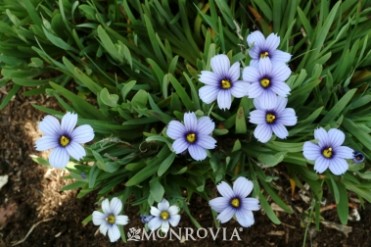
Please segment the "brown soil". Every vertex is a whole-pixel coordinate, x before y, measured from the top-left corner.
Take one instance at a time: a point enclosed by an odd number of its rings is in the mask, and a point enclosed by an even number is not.
[[[181,243],[177,240],[173,241],[167,240],[120,243],[110,244],[107,237],[102,236],[91,222],[84,227],[80,222],[97,208],[94,195],[81,199],[75,198],[76,192],[72,191],[62,192],[61,188],[67,183],[63,178],[66,172],[36,165],[29,156],[36,153],[33,142],[40,136],[37,130],[37,122],[43,117],[43,113],[39,112],[32,107],[30,103],[49,105],[48,99],[42,98],[28,98],[18,95],[6,108],[1,111],[0,118],[0,176],[9,175],[9,181],[0,191],[0,246],[20,246],[24,247],[55,246],[104,246],[205,246],[303,246],[304,231],[304,214],[299,213],[301,207],[304,211],[309,207],[301,201],[293,201],[291,205],[295,208],[296,213],[289,215],[280,212],[281,225],[275,225],[261,212],[256,213],[256,223],[253,227],[239,231],[240,241],[223,241],[220,237],[216,242],[209,238]],[[350,222],[351,231],[347,236],[340,230],[334,230],[338,226],[335,207],[329,207],[323,214],[326,225],[321,224],[321,228],[318,232],[313,228],[309,228],[306,246],[371,246],[371,208],[369,204],[365,208],[359,209],[361,220]],[[212,227],[213,223],[209,208],[205,202],[195,199],[192,205],[192,212],[204,227]],[[142,227],[134,208],[126,208],[125,212],[132,221],[124,228],[126,233],[130,227]],[[240,229],[237,223],[233,222],[221,226],[228,228],[227,239],[231,236],[234,227]],[[180,226],[187,227],[193,227],[184,213]]]

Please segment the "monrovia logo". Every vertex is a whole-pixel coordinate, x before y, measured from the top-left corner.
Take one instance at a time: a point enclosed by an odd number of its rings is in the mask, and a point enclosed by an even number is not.
[[[131,227],[127,233],[128,241],[141,241],[150,240],[155,241],[159,239],[167,238],[170,240],[177,240],[182,242],[187,241],[195,241],[198,239],[202,239],[210,237],[214,241],[218,239],[224,241],[235,241],[233,240],[242,241],[238,233],[243,231],[243,228],[234,228],[232,233],[227,232],[227,228],[223,227],[219,228],[210,228],[212,227],[195,229],[188,227],[183,228],[179,227],[175,229],[171,228],[167,233],[163,233],[160,229],[155,231],[151,231],[147,232],[144,228],[139,228]]]

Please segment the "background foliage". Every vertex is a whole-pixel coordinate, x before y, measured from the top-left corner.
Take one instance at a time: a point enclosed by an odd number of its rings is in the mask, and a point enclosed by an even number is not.
[[[293,212],[288,195],[278,193],[277,181],[300,188],[308,183],[313,196],[311,216],[318,227],[320,219],[319,207],[323,197],[330,194],[338,206],[337,210],[342,223],[347,223],[349,194],[357,195],[361,202],[371,202],[371,171],[369,166],[371,145],[370,47],[370,3],[356,0],[334,1],[273,0],[269,1],[184,1],[151,0],[145,1],[93,0],[83,1],[61,0],[56,1],[26,0],[21,1],[3,0],[0,4],[0,39],[1,87],[6,87],[8,94],[1,99],[1,110],[22,87],[27,88],[26,95],[45,94],[56,99],[62,110],[50,109],[38,105],[34,106],[45,113],[62,116],[66,110],[78,113],[80,123],[91,124],[96,133],[95,142],[88,147],[88,157],[80,164],[70,162],[69,169],[74,180],[65,189],[80,189],[79,198],[94,191],[100,196],[117,196],[131,205],[138,205],[141,213],[148,212],[149,206],[165,197],[177,202],[197,227],[199,222],[190,214],[188,202],[195,193],[207,200],[216,195],[212,185],[242,175],[252,179],[255,185],[254,194],[260,200],[264,213],[275,223],[281,223],[269,204],[273,201],[289,213]],[[211,105],[204,105],[198,98],[199,72],[210,68],[210,57],[224,52],[234,61],[241,61],[246,67],[249,62],[246,40],[247,34],[257,29],[262,30],[266,35],[274,31],[281,37],[280,49],[292,53],[293,57],[289,64],[293,72],[287,83],[292,88],[288,106],[295,109],[299,120],[297,125],[289,129],[290,137],[286,140],[272,140],[266,144],[259,143],[251,136],[254,126],[248,123],[247,118],[253,106],[250,99],[234,100],[231,111],[222,111]],[[313,139],[313,130],[320,126],[341,128],[346,134],[346,145],[363,152],[367,159],[363,164],[350,164],[350,171],[339,178],[328,173],[318,176],[302,155],[303,142]],[[171,150],[171,144],[164,131],[168,122],[173,119],[181,120],[185,111],[194,111],[199,115],[209,115],[218,124],[214,134],[218,141],[217,149],[210,152],[210,159],[197,163],[186,155],[175,155]],[[46,163],[40,157],[37,162]]]

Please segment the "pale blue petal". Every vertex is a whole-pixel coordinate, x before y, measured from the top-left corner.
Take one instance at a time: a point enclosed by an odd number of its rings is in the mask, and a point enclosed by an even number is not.
[[[215,211],[219,213],[223,211],[225,208],[229,207],[230,199],[226,197],[218,197],[209,201],[209,204],[211,208]]]
[[[353,152],[354,150],[346,146],[339,146],[341,147],[336,147],[334,150],[334,159],[335,157],[337,158],[348,159],[352,159],[353,157]]]
[[[215,128],[215,124],[211,119],[210,117],[204,116],[198,119],[197,128],[197,132],[201,134],[208,135],[209,135],[213,132]]]
[[[77,114],[72,113],[68,112],[63,116],[61,123],[61,127],[62,131],[66,134],[71,135],[77,123],[77,118],[78,118]]]
[[[110,240],[110,242],[116,242],[120,237],[120,232],[117,225],[113,225],[109,227],[108,232],[108,236]]]
[[[290,54],[286,52],[284,52],[280,50],[276,50],[272,52],[270,53],[272,53],[270,58],[273,64],[274,63],[281,62],[285,63],[289,61],[291,58],[291,54]]]
[[[332,158],[330,162],[329,168],[332,173],[336,175],[341,175],[345,173],[348,169],[348,164],[344,159],[338,158]]]
[[[188,143],[182,138],[178,138],[180,139],[177,139],[173,142],[172,147],[175,153],[178,154],[183,152],[189,147],[189,143]]]
[[[234,197],[235,197],[235,194],[229,184],[223,181],[221,182],[217,185],[217,189],[218,191],[221,195],[229,200]]]
[[[217,101],[219,108],[223,110],[228,109],[230,109],[232,100],[231,91],[229,90],[220,90],[218,93],[217,97]]]
[[[151,210],[150,211],[151,215],[158,217],[159,217],[161,212],[158,208],[151,206]]]
[[[124,215],[117,215],[116,218],[115,224],[122,225],[127,225],[129,221],[128,216]]]
[[[110,203],[110,207],[111,211],[115,216],[119,215],[122,209],[122,204],[121,200],[115,197],[111,199]]]
[[[178,215],[173,215],[169,218],[168,222],[169,222],[171,226],[175,227],[179,224],[181,217],[181,216],[177,214]]]
[[[292,126],[296,125],[297,121],[296,113],[295,113],[294,109],[290,108],[286,108],[281,113],[279,117],[279,122],[286,126]]]
[[[240,64],[239,62],[235,62],[230,68],[228,74],[229,78],[232,82],[233,83],[237,81],[240,77],[241,72],[240,69]]]
[[[45,116],[43,120],[39,123],[39,129],[42,131],[44,135],[48,135],[52,136],[59,135],[61,131],[60,123],[59,123],[58,119],[52,116],[48,115],[49,116]]]
[[[38,151],[43,151],[55,148],[57,148],[59,145],[57,138],[55,136],[51,136],[47,135],[48,136],[44,136],[37,140],[35,144],[37,152]]]
[[[279,81],[283,82],[287,80],[291,74],[291,70],[290,69],[286,64],[282,63],[275,63],[273,67],[272,68],[272,74],[274,75],[274,79],[275,81]]]
[[[197,145],[190,145],[188,149],[189,153],[194,160],[199,161],[204,160],[207,156],[206,150],[203,148]]]
[[[233,85],[231,89],[231,93],[234,97],[239,98],[243,97],[248,95],[248,90],[249,84],[247,82],[241,81],[236,81]]]
[[[326,170],[327,170],[330,164],[330,160],[325,158],[321,156],[320,156],[316,159],[314,169],[317,173],[322,173]]]
[[[94,211],[92,215],[92,220],[94,225],[98,225],[105,224],[106,222],[105,218],[106,218],[105,214],[102,213],[98,211]]]
[[[269,126],[265,124],[261,124],[256,127],[254,131],[254,135],[257,140],[263,143],[265,143],[269,141],[271,139],[272,135],[272,130]]]
[[[173,120],[169,122],[166,133],[167,135],[168,136],[173,139],[184,138],[184,136],[186,132],[186,130],[183,124],[178,121],[174,120]]]
[[[285,128],[283,124],[279,124],[277,123],[272,125],[272,131],[273,131],[275,135],[281,139],[283,139],[287,138],[288,134],[288,132],[286,128]]]
[[[329,140],[328,135],[325,129],[321,128],[317,128],[314,132],[314,136],[319,142],[327,144],[329,143]]]
[[[330,143],[330,145],[334,148],[342,145],[345,139],[345,135],[342,131],[333,128],[328,131],[328,136]]]
[[[259,60],[258,69],[259,67],[259,72],[260,76],[268,76],[272,74],[272,64],[269,58],[264,58]]]
[[[264,124],[266,121],[265,116],[266,118],[266,112],[261,110],[253,110],[255,111],[251,111],[250,114],[249,118],[249,122],[255,124]]]
[[[56,147],[58,148],[53,149],[49,156],[49,164],[55,168],[64,168],[67,164],[70,158],[68,153],[65,148],[60,147]]]
[[[249,85],[247,89],[248,90],[248,94],[247,92],[249,98],[256,98],[260,96],[264,91],[264,90],[260,85],[259,83],[253,83]]]
[[[168,210],[169,214],[172,216],[173,216],[179,213],[179,207],[175,205],[173,205],[169,207]]]
[[[163,233],[167,233],[169,231],[170,227],[169,222],[167,221],[163,221],[161,225],[161,230]]]
[[[249,66],[253,67],[258,68],[258,66],[260,58],[260,54],[258,52],[260,51],[256,50],[256,54],[257,54],[255,57],[251,55],[252,51],[251,53],[252,50],[250,50],[249,53],[252,59],[253,60],[250,60]]]
[[[238,210],[236,213],[236,219],[239,223],[241,226],[245,227],[249,227],[254,224],[255,220],[254,219],[253,213],[250,211],[246,211]]]
[[[157,229],[161,226],[162,222],[162,221],[159,217],[155,217],[149,221],[148,224],[148,228],[152,231],[153,231]]]
[[[113,213],[111,211],[110,204],[108,199],[104,199],[102,202],[101,207],[102,205],[102,209],[105,214],[109,214]]]
[[[258,199],[249,197],[250,198],[242,198],[242,209],[245,210],[256,211],[260,210],[259,200]]]
[[[285,82],[278,81],[274,81],[269,89],[278,95],[283,97],[287,97],[290,93],[291,89]]]
[[[257,108],[259,109],[270,110],[274,109],[277,104],[277,98],[278,98],[275,93],[274,93],[268,89],[266,90],[262,88],[263,90],[262,94],[256,99],[254,103],[258,106]]]
[[[85,155],[86,157],[86,152],[84,148],[81,145],[74,141],[72,141],[69,145],[65,147],[65,149],[71,157],[78,161],[82,159]]]
[[[94,132],[93,128],[89,125],[82,125],[73,130],[71,137],[73,141],[74,141],[81,144],[86,143],[94,139]]]
[[[197,145],[198,145],[205,149],[214,149],[216,145],[216,140],[212,137],[208,135],[199,134],[198,136]]]
[[[244,198],[251,193],[251,192],[253,188],[253,183],[244,177],[238,177],[233,184],[233,189],[234,193],[240,197],[240,198]]]
[[[214,86],[214,87],[219,85],[220,81],[220,75],[217,74],[209,71],[201,71],[201,74],[199,80],[203,83],[209,85]]]
[[[202,101],[207,104],[209,104],[216,100],[218,94],[221,89],[215,86],[211,86],[207,85],[202,87],[199,89],[199,96]]]
[[[276,34],[272,33],[266,38],[265,45],[265,46],[271,53],[271,51],[276,50],[280,43],[280,39]]]
[[[230,62],[229,58],[225,55],[223,54],[219,54],[221,55],[217,55],[212,58],[211,57],[211,62],[210,62],[212,70],[219,75],[228,75],[228,73],[230,66]]]
[[[218,220],[222,223],[228,222],[233,216],[235,214],[235,210],[231,207],[228,207],[224,209],[217,217]]]
[[[105,222],[104,223],[100,225],[99,230],[101,233],[102,234],[105,236],[106,235],[109,228],[109,224]]]
[[[277,113],[281,113],[285,110],[288,100],[287,98],[281,97],[278,96],[277,98],[277,102],[276,102],[277,104],[275,106],[275,112]]]
[[[197,118],[194,112],[189,112],[184,114],[184,123],[186,131],[196,131],[197,129]]]
[[[169,202],[165,199],[162,199],[162,201],[158,203],[158,208],[160,211],[164,211],[166,210],[167,212],[170,206]]]
[[[251,83],[258,83],[259,81],[259,76],[260,76],[257,68],[250,66],[243,68],[242,77],[243,81],[245,81]]]
[[[306,159],[311,160],[317,160],[321,155],[321,150],[319,146],[309,141],[308,141],[304,143],[303,148],[303,155]]]
[[[247,36],[247,40],[248,46],[251,46],[249,47],[259,44],[263,44],[265,42],[265,38],[263,34],[261,34],[263,33],[259,31],[255,31],[253,32]]]

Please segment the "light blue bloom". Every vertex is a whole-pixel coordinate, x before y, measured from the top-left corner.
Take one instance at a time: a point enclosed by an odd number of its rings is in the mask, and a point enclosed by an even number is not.
[[[297,122],[297,118],[294,109],[290,108],[286,108],[287,103],[287,99],[285,98],[275,96],[276,100],[266,102],[260,98],[254,99],[254,104],[257,110],[250,112],[250,122],[257,125],[254,131],[254,135],[257,140],[264,143],[268,142],[271,138],[273,132],[278,138],[284,139],[288,136],[288,132],[285,126],[294,126]]]
[[[322,173],[329,168],[331,172],[336,175],[340,175],[344,173],[348,170],[348,164],[345,159],[353,159],[353,150],[346,146],[342,146],[345,139],[345,134],[341,131],[337,129],[333,128],[327,132],[324,128],[319,128],[314,131],[314,136],[318,143],[319,144],[315,144],[309,141],[305,142],[303,146],[303,154],[306,159],[315,161],[314,170],[319,173]]]
[[[291,71],[287,65],[283,63],[273,63],[268,59],[261,59],[256,67],[252,66],[245,67],[243,70],[243,80],[250,83],[248,87],[248,94],[247,92],[249,98],[262,98],[263,102],[272,101],[272,102],[276,99],[276,95],[280,96],[285,97],[290,93],[291,89],[285,82],[289,77],[291,73]]]
[[[230,109],[232,101],[232,96],[239,98],[246,96],[247,92],[247,83],[241,80],[239,80],[240,76],[240,66],[239,61],[230,66],[230,61],[228,57],[223,54],[214,56],[211,60],[211,67],[214,72],[208,71],[202,71],[199,80],[206,85],[199,89],[199,95],[201,99],[204,103],[209,104],[217,99],[218,107],[221,109]]]
[[[175,205],[170,206],[169,202],[165,199],[164,199],[159,203],[157,208],[152,206],[151,207],[151,215],[154,216],[148,223],[148,228],[152,231],[153,231],[160,228],[163,233],[167,233],[170,229],[170,225],[174,227],[176,227],[180,221],[179,208]]]
[[[102,234],[106,236],[108,231],[108,236],[111,242],[115,242],[121,237],[118,225],[127,225],[129,221],[127,215],[119,215],[122,209],[122,201],[115,197],[110,200],[106,199],[102,201],[102,207],[103,213],[99,211],[94,211],[92,215],[92,220],[94,225],[100,225],[99,229]]]
[[[169,137],[175,140],[172,145],[173,151],[177,154],[184,152],[187,149],[191,156],[194,160],[204,160],[207,156],[206,149],[215,149],[216,140],[210,136],[214,129],[215,125],[213,121],[208,117],[206,116],[199,118],[198,120],[194,112],[184,113],[184,126],[181,122],[174,120],[170,121],[166,132]]]
[[[222,223],[228,222],[234,215],[241,226],[245,227],[249,227],[255,223],[254,216],[252,211],[256,211],[260,209],[259,200],[251,197],[247,197],[251,192],[253,188],[253,183],[247,179],[243,177],[239,177],[233,184],[233,190],[229,184],[224,181],[217,185],[217,190],[222,196],[213,199],[209,201],[209,204],[213,210],[214,210],[218,213],[217,219]]]
[[[90,125],[82,125],[76,128],[75,127],[77,123],[77,114],[67,113],[63,117],[61,123],[55,117],[48,115],[39,123],[39,129],[45,134],[40,139],[36,141],[36,150],[41,151],[52,150],[49,156],[49,163],[56,168],[64,168],[67,164],[71,156],[76,160],[82,159],[86,154],[85,150],[81,144],[91,141],[94,137],[94,131]]]
[[[365,160],[365,158],[364,154],[358,151],[354,151],[353,154],[353,159],[354,163],[360,164],[361,163]]]
[[[250,48],[249,50],[249,54],[252,60],[251,59],[250,65],[255,66],[257,65],[259,60],[265,58],[269,58],[272,63],[284,63],[288,62],[291,58],[291,54],[282,51],[277,49],[280,43],[280,37],[273,33],[271,33],[266,39],[260,31],[253,31],[247,38],[247,42]]]

